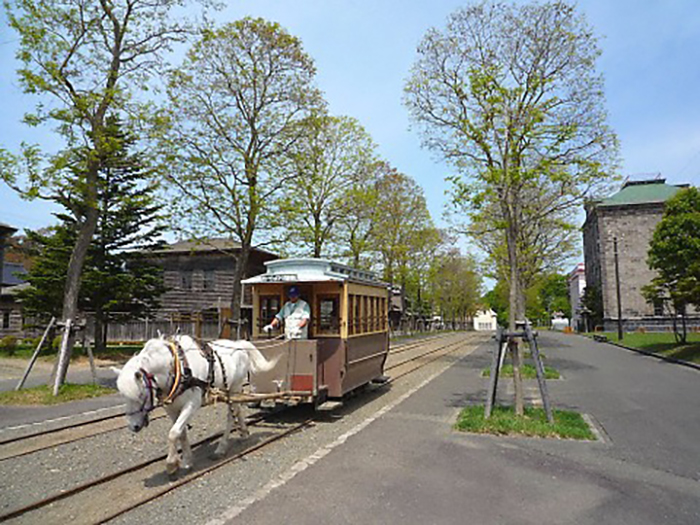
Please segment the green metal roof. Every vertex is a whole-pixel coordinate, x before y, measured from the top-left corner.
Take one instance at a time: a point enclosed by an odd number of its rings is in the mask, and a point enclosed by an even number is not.
[[[597,206],[615,206],[664,202],[675,195],[680,190],[688,185],[670,185],[665,183],[665,179],[653,179],[655,180],[633,181],[629,181],[625,183],[620,191],[607,198],[601,200]]]

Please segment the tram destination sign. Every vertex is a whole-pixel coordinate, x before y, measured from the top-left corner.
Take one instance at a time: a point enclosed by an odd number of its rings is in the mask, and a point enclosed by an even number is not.
[[[297,281],[298,277],[297,274],[269,274],[261,276],[261,277],[264,282],[284,282]]]

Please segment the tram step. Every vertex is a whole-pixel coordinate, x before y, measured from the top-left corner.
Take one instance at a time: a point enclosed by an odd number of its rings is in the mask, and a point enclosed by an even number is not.
[[[321,404],[316,407],[316,411],[332,411],[337,409],[343,406],[343,402],[338,400],[328,400]]]

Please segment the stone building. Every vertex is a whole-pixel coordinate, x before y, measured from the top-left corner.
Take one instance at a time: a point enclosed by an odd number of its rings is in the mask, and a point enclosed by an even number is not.
[[[655,274],[647,265],[649,245],[655,228],[662,218],[666,201],[687,185],[667,185],[665,179],[656,179],[625,182],[619,192],[605,199],[587,202],[586,207],[586,218],[583,228],[585,266],[585,279],[588,287],[595,287],[600,291],[603,307],[603,330],[612,331],[617,329],[618,311],[615,272],[614,243],[617,238],[622,319],[624,330],[630,331],[640,327],[650,330],[671,330],[673,318],[664,314],[662,305],[649,305],[641,293],[642,287],[650,283]]]

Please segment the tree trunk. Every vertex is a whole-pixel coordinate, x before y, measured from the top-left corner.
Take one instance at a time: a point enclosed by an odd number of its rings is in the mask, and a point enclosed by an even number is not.
[[[241,307],[242,297],[242,287],[241,282],[245,277],[245,272],[247,267],[251,249],[250,244],[243,243],[239,254],[236,260],[234,271],[233,288],[231,298],[231,316],[230,321],[236,332],[236,338],[240,338]]]
[[[513,333],[516,329],[516,321],[520,320],[524,320],[524,302],[520,285],[521,284],[519,263],[517,249],[517,240],[518,236],[517,227],[511,218],[506,237],[510,270],[510,277],[509,300],[510,304],[509,313],[509,331]],[[516,338],[511,337],[508,344],[512,355],[514,371],[513,376],[515,396],[515,413],[520,416],[524,415],[524,398],[521,372],[522,354],[522,350]]]
[[[87,182],[87,207],[85,218],[80,227],[74,248],[68,266],[62,313],[62,321],[64,325],[64,337],[67,337],[67,344],[62,344],[61,349],[69,355],[64,356],[59,355],[60,366],[57,370],[57,387],[62,385],[66,377],[69,364],[69,357],[72,352],[74,341],[73,333],[66,333],[70,324],[75,325],[78,309],[78,304],[82,272],[89,247],[96,229],[99,215],[96,207],[97,197],[97,178],[98,164],[95,160],[89,163]]]

